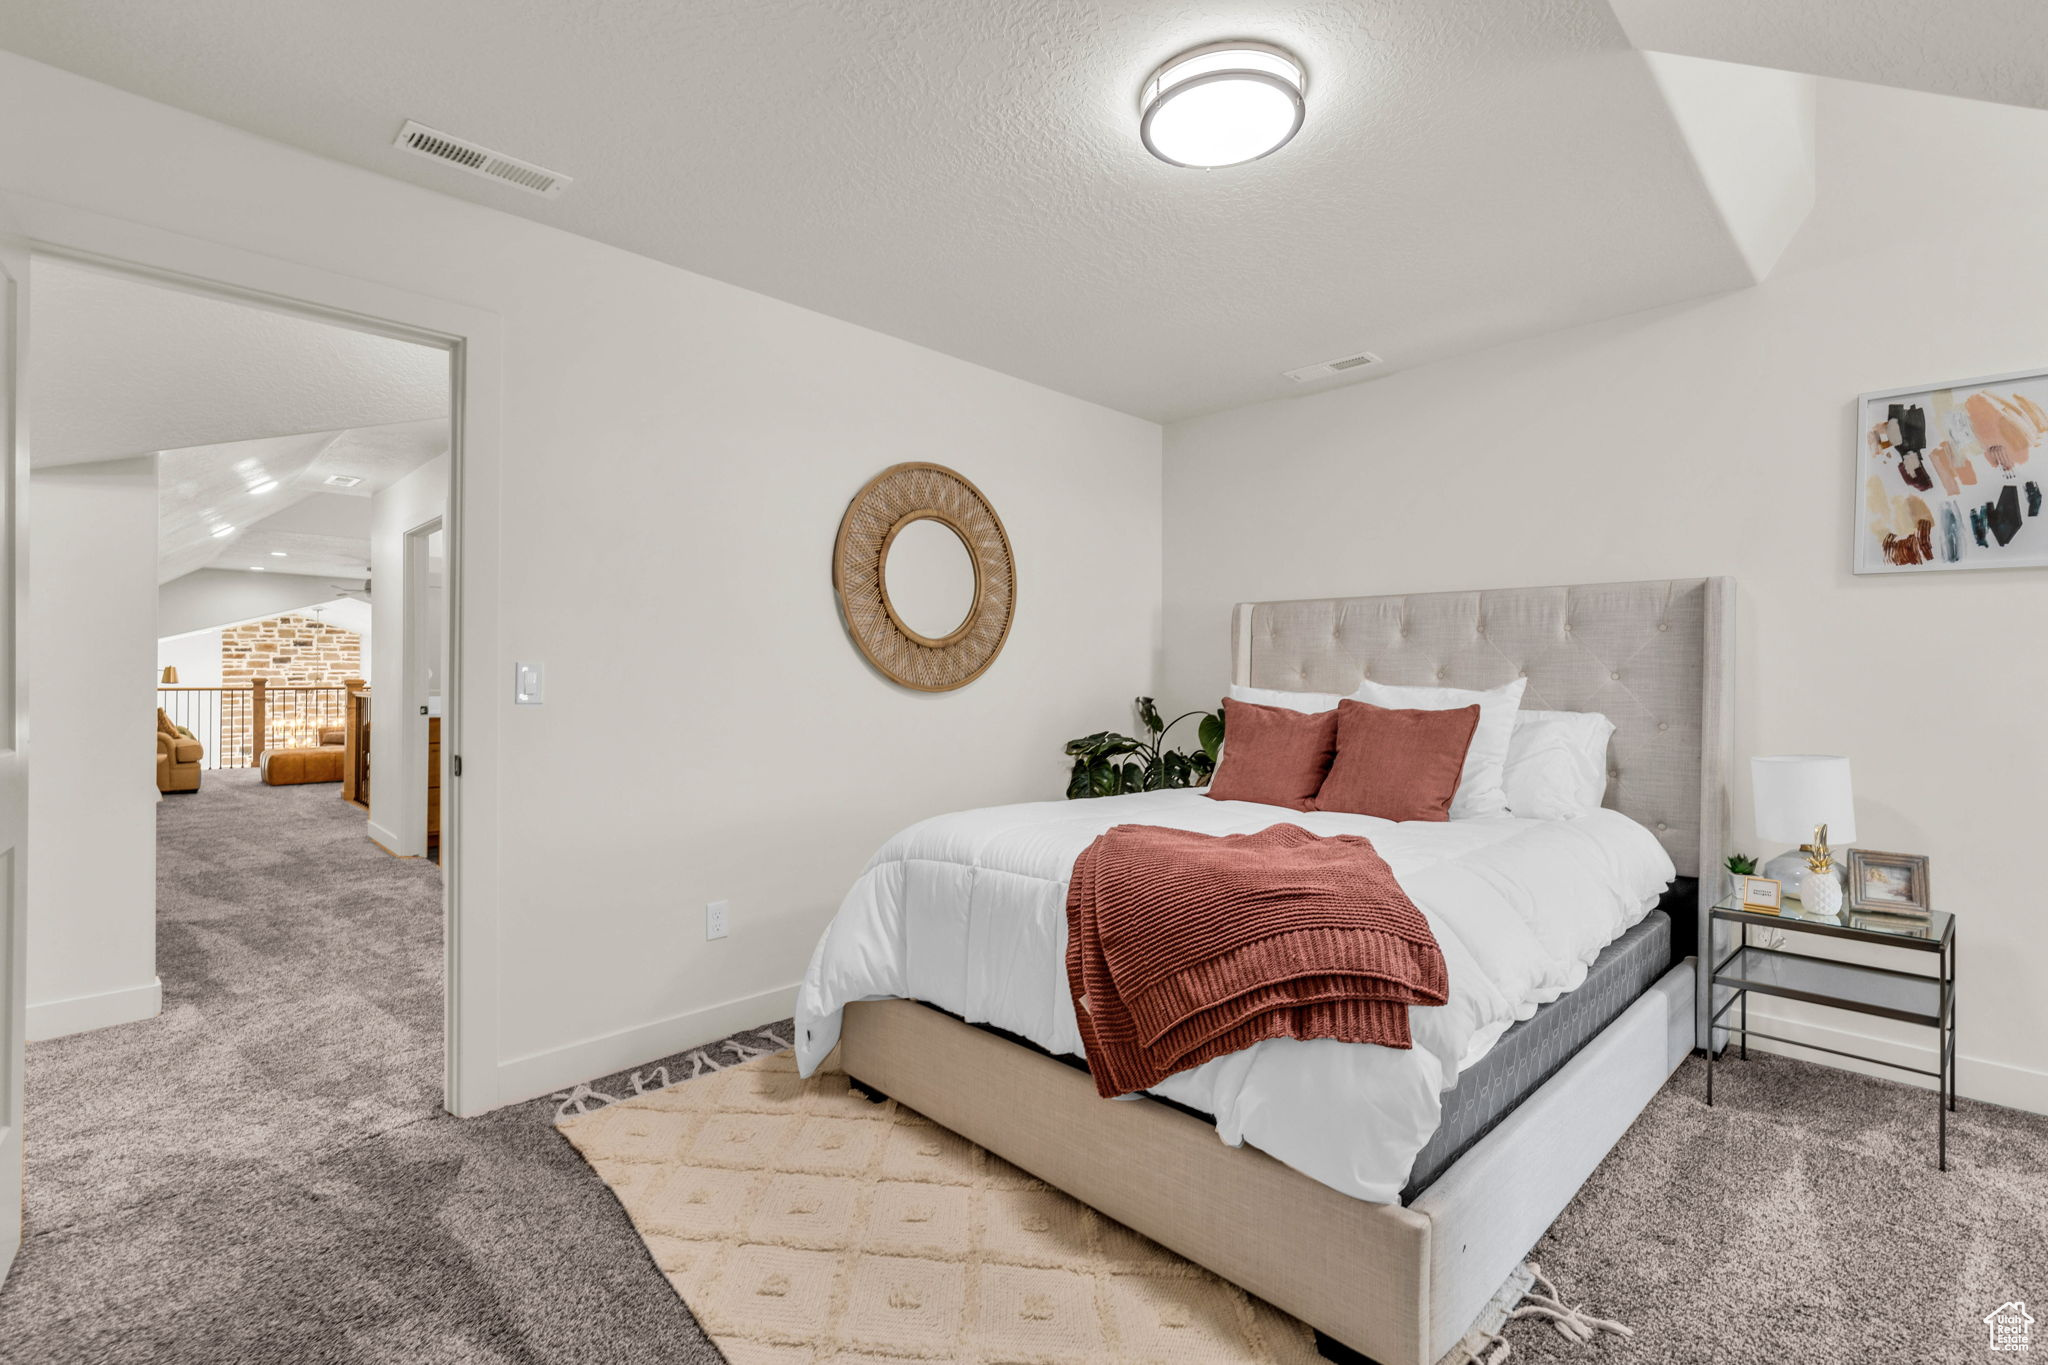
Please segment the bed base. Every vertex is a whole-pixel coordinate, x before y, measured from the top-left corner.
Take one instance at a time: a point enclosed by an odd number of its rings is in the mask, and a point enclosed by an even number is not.
[[[1689,962],[1676,966],[1407,1206],[1367,1203],[1336,1192],[1251,1147],[1227,1148],[1207,1123],[1159,1102],[1101,1100],[1086,1073],[913,1001],[858,1002],[845,1008],[841,1064],[861,1088],[889,1096],[1305,1322],[1329,1343],[1382,1365],[1433,1365],[1459,1341],[1492,1296],[1693,1047],[1694,972]]]

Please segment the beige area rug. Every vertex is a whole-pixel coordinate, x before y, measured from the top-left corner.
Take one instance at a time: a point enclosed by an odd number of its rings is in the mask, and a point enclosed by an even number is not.
[[[1307,1327],[894,1102],[874,1104],[851,1090],[843,1073],[799,1079],[792,1054],[765,1057],[561,1120],[559,1127],[616,1194],[665,1275],[733,1365],[858,1364],[905,1360],[1106,1365],[1110,1362],[1323,1365]]]

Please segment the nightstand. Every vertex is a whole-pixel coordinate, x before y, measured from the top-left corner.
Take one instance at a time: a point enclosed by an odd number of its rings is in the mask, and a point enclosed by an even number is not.
[[[1741,945],[1712,967],[1710,988],[1730,988],[1733,994],[1713,1011],[1710,1024],[1739,1038],[1742,1058],[1750,1036],[1859,1060],[1937,1079],[1938,1169],[1946,1170],[1946,1118],[1955,1107],[1955,923],[1953,915],[1938,911],[1925,918],[1903,918],[1844,910],[1833,916],[1807,915],[1796,900],[1788,898],[1782,914],[1752,911],[1729,899],[1711,908],[1711,921],[1740,926]],[[1935,1030],[1938,1068],[1932,1071],[1748,1030],[1747,1005],[1751,993],[1801,1001],[1926,1026]],[[1905,949],[1929,955],[1933,972],[1912,972],[1854,964],[1762,947],[1751,942],[1752,926]],[[1713,1104],[1715,1056],[1712,1045],[1707,1048],[1706,1103]],[[1731,1009],[1738,1011],[1735,1024],[1722,1022]]]

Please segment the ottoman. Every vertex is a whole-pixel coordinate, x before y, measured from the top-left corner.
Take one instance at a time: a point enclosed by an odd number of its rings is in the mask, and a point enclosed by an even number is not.
[[[342,781],[345,750],[339,746],[316,747],[266,750],[261,756],[260,765],[262,781],[268,785],[290,785]]]

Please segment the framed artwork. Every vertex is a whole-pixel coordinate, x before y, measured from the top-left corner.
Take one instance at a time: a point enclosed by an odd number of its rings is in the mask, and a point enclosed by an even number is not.
[[[1927,856],[1851,848],[1848,853],[1848,906],[1853,912],[1901,915],[1928,915],[1931,910],[1929,860]]]
[[[1855,573],[1922,573],[1964,569],[2048,566],[2048,516],[2043,516],[2043,490],[2048,481],[2048,369],[1982,378],[1937,387],[1894,390],[1861,395],[1858,404],[1853,566]]]
[[[1739,893],[1743,908],[1747,910],[1779,913],[1782,907],[1782,883],[1776,879],[1758,876],[1743,876],[1739,879]]]

